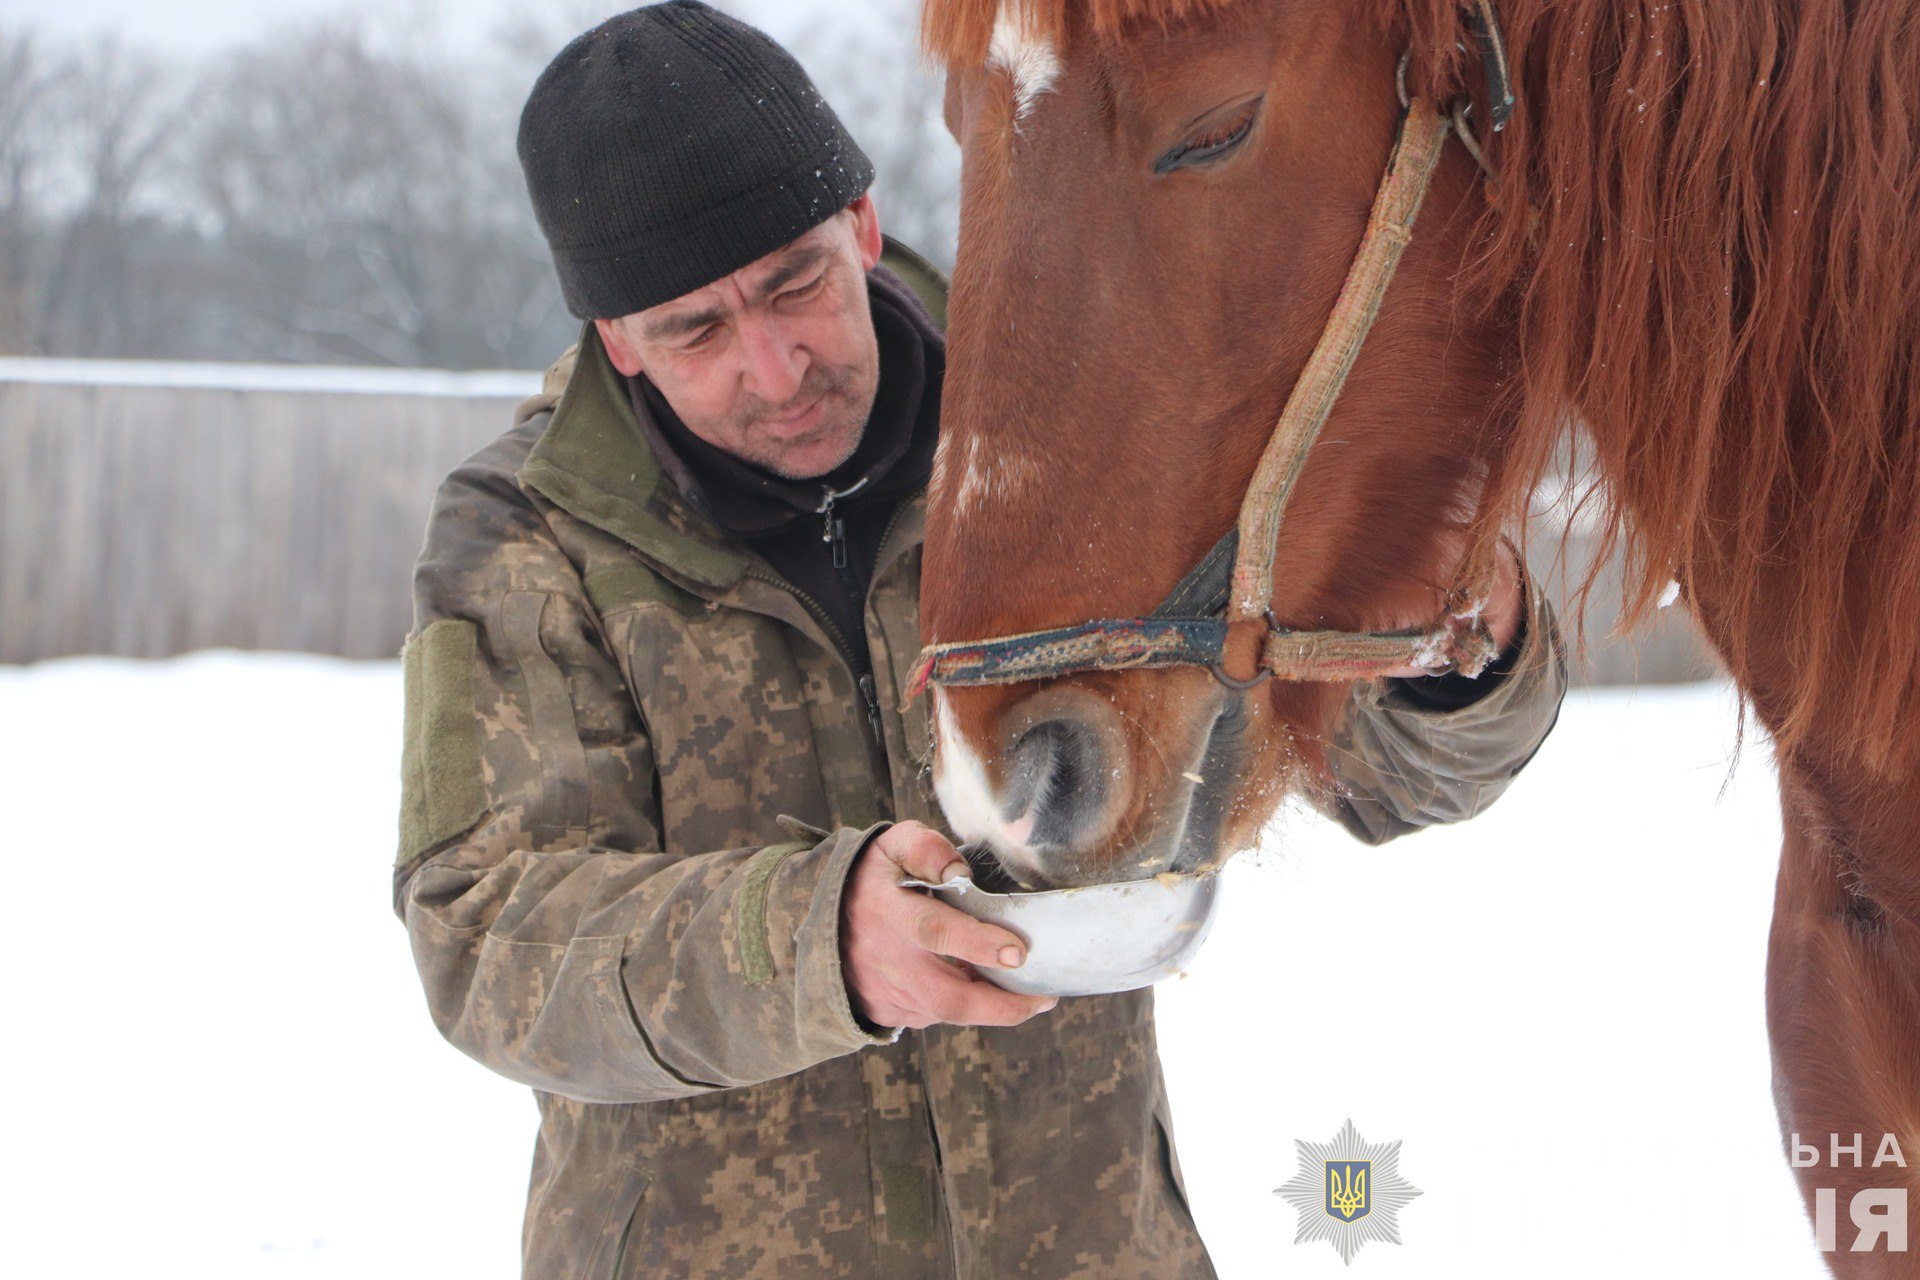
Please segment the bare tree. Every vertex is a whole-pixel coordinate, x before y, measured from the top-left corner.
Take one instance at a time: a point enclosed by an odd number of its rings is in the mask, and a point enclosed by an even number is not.
[[[60,72],[41,41],[30,31],[0,29],[0,350],[29,351],[37,348],[34,331],[39,315],[32,248],[42,224],[47,153],[53,143],[51,92]]]
[[[165,62],[112,40],[65,48],[21,28],[0,26],[0,350],[86,355],[319,361],[465,368],[542,366],[571,339],[577,324],[565,313],[513,149],[519,111],[536,76],[565,42],[626,5],[622,0],[563,0],[517,13],[480,57],[441,30],[437,0],[396,0],[376,11],[306,26],[286,24],[196,66]],[[727,0],[726,7],[788,40],[876,163],[884,227],[944,265],[952,259],[958,157],[939,119],[939,90],[922,67],[915,43],[916,0],[869,0],[856,20],[805,27],[783,0]]]
[[[52,130],[61,162],[50,176],[57,185],[55,199],[70,210],[59,233],[48,238],[46,279],[40,305],[44,325],[39,341],[48,348],[87,354],[117,354],[138,343],[146,261],[141,246],[157,218],[149,202],[162,173],[181,103],[163,63],[111,37],[70,56],[51,96],[56,118]]]
[[[192,173],[219,234],[233,249],[230,284],[254,317],[279,335],[286,357],[462,367],[495,362],[553,315],[556,294],[540,287],[548,267],[517,187],[501,190],[500,142],[477,128],[472,95],[480,88],[405,52],[378,49],[360,27],[333,23],[243,49],[206,75],[199,97],[211,105],[194,138]]]
[[[917,40],[919,0],[869,0],[858,23],[820,20],[794,43],[794,52],[876,165],[875,191],[883,227],[945,269],[953,262],[958,226],[959,152],[941,116],[943,88],[921,56]]]

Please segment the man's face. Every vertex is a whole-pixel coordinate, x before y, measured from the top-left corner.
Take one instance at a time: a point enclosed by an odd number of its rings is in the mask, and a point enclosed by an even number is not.
[[[880,232],[870,196],[863,196],[848,209],[773,253],[702,289],[638,313],[596,323],[612,364],[625,376],[647,375],[690,430],[707,442],[778,474],[797,479],[821,476],[848,460],[859,444],[877,392],[879,359],[864,276],[880,258]]]

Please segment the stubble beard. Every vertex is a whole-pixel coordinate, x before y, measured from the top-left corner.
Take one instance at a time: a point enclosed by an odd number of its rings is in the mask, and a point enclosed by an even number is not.
[[[833,471],[851,458],[861,442],[878,386],[869,387],[865,396],[858,394],[856,370],[849,368],[829,370],[816,367],[806,377],[799,392],[784,406],[757,405],[737,413],[729,425],[740,457],[788,480],[813,479]],[[806,404],[823,397],[821,421],[805,437],[784,441],[762,438],[756,430],[762,421],[781,416],[795,405]],[[806,453],[830,438],[841,442],[830,458],[801,464],[794,461],[795,455]]]

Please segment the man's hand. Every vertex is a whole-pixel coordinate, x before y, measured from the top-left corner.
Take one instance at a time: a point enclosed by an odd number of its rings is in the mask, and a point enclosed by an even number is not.
[[[1484,618],[1498,653],[1510,647],[1519,631],[1525,601],[1519,566],[1511,550],[1503,543],[1498,552],[1495,575],[1485,606]],[[1410,665],[1384,673],[1392,677],[1410,678],[1436,674],[1424,668]],[[1456,564],[1463,551],[1464,538],[1456,536],[1446,542],[1447,550]]]
[[[970,874],[966,863],[947,839],[921,823],[903,821],[880,834],[856,859],[843,897],[841,946],[845,976],[858,1013],[879,1026],[921,1028],[936,1024],[1012,1026],[1055,1006],[1057,998],[1011,994],[957,967],[946,957],[983,967],[1014,968],[1025,961],[1025,947],[1011,931],[976,920],[932,896],[900,886],[908,877],[935,883]]]

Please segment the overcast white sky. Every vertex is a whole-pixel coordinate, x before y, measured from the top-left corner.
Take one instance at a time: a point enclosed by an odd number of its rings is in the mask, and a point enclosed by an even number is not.
[[[289,20],[318,19],[342,13],[363,14],[374,12],[372,0],[277,0],[269,5],[256,0],[190,0],[161,4],[139,0],[0,0],[0,23],[30,25],[55,33],[77,37],[122,32],[130,42],[161,50],[190,53],[242,41]],[[719,0],[716,6],[746,18],[784,42],[815,23],[858,21],[880,8],[900,9],[902,0]],[[434,5],[433,0],[385,0],[376,7],[386,13],[416,3],[437,11],[448,37],[455,40],[484,41],[504,20],[527,12],[526,0],[472,0]],[[558,0],[541,7],[580,15],[580,31],[598,18],[634,6],[630,3]]]

